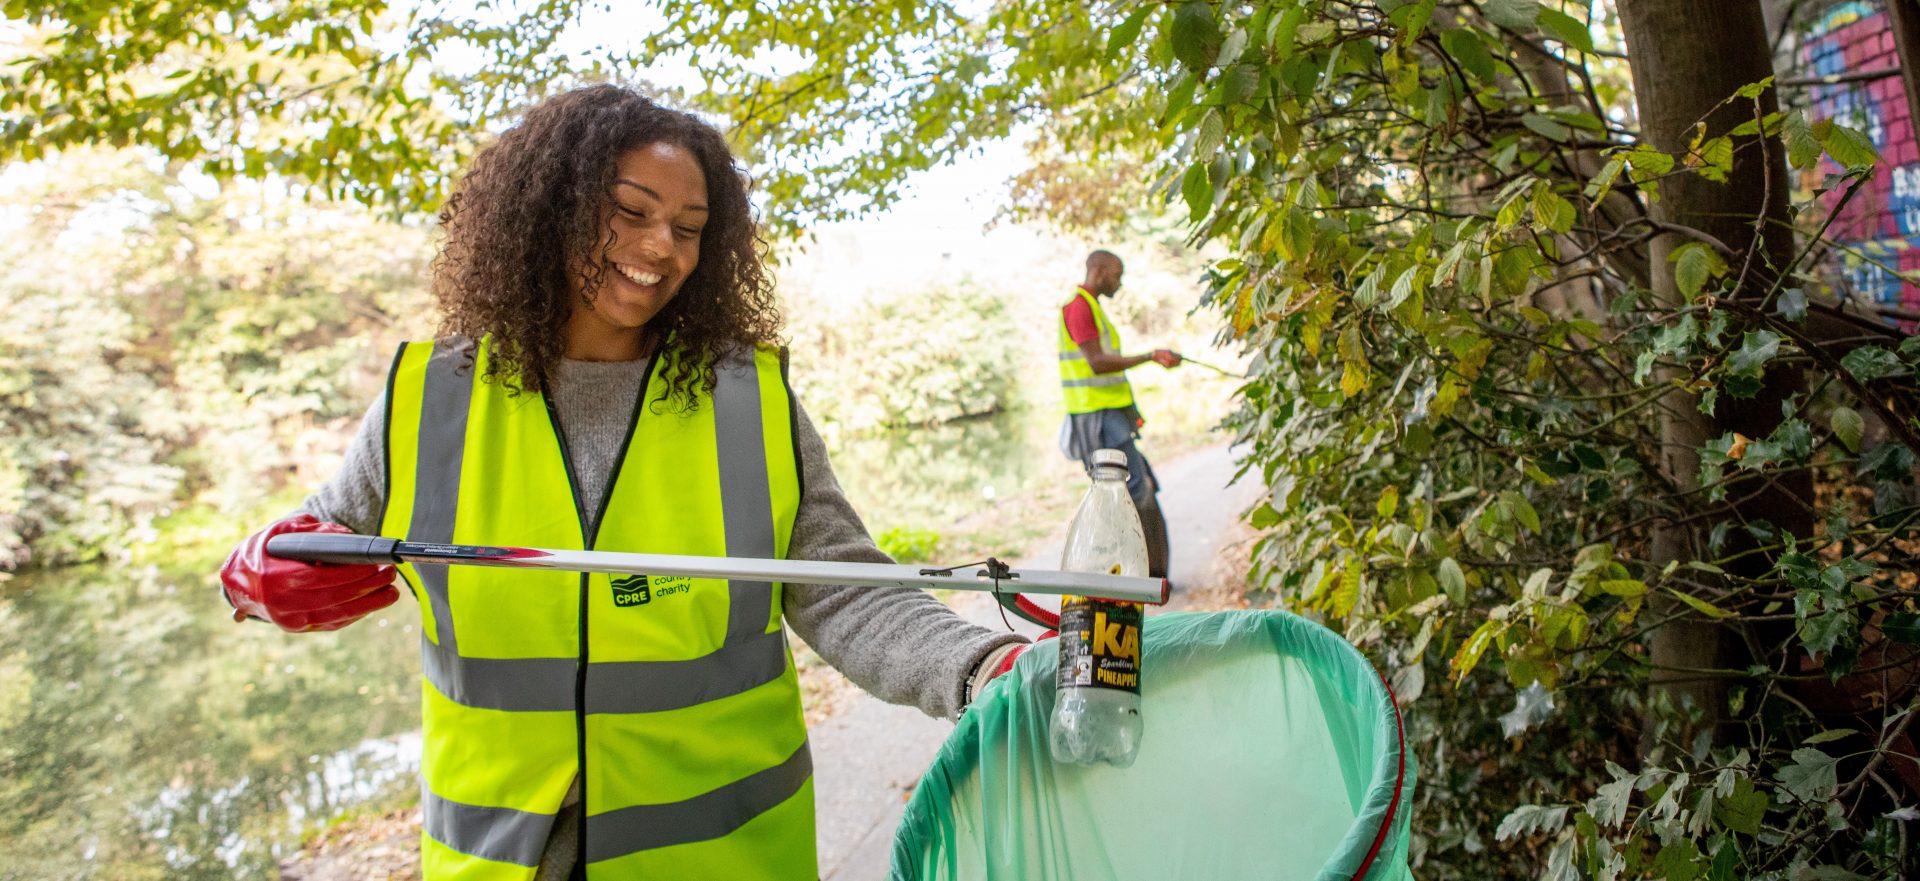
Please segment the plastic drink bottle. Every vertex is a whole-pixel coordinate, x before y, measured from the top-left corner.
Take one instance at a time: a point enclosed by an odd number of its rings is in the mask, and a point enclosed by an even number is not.
[[[1066,595],[1062,599],[1058,641],[1060,651],[1055,709],[1050,724],[1050,746],[1054,762],[1073,764],[1106,763],[1125,768],[1135,761],[1143,729],[1140,699],[1142,605]],[[1139,516],[1125,485],[1128,474],[1125,453],[1103,448],[1093,453],[1093,484],[1081,502],[1070,527],[1061,564],[1063,570],[1142,576],[1148,575],[1148,553]]]

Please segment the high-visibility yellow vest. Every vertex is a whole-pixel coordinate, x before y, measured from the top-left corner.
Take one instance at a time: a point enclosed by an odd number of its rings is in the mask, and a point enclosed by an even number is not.
[[[817,879],[811,764],[796,675],[782,629],[780,584],[406,564],[399,568],[420,603],[423,633],[423,872],[425,879],[531,879],[564,798],[578,775],[585,812],[580,856],[590,880],[678,878]],[[415,541],[744,557],[785,557],[800,494],[792,405],[781,352],[763,349],[721,361],[714,390],[691,413],[647,403],[661,389],[664,355],[650,365],[624,451],[598,512],[579,511],[559,425],[542,393],[511,393],[483,377],[488,348],[456,340],[403,344],[388,384],[388,498],[381,534]]]
[[[1068,332],[1063,311],[1059,324],[1059,346],[1058,355],[1060,380],[1069,414],[1088,413],[1105,409],[1124,408],[1134,403],[1129,381],[1123,372],[1103,374],[1096,373]],[[1096,297],[1082,288],[1076,288],[1075,296],[1085,300],[1090,306],[1106,352],[1117,355],[1121,352],[1118,333],[1105,314]]]

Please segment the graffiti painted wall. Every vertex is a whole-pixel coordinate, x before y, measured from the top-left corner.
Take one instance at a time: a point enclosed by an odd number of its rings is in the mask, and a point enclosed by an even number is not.
[[[1829,118],[1866,132],[1881,157],[1873,179],[1858,192],[1828,231],[1843,247],[1837,264],[1851,290],[1882,304],[1920,312],[1920,285],[1901,277],[1920,278],[1920,150],[1901,78],[1895,75],[1858,82],[1816,86],[1808,90],[1811,119]],[[1888,17],[1879,2],[1839,2],[1827,8],[1799,49],[1800,76],[1834,76],[1897,69],[1898,61]],[[1823,157],[1821,166],[1800,183],[1810,189],[1841,168]],[[1829,194],[1827,205],[1833,205],[1837,194]]]

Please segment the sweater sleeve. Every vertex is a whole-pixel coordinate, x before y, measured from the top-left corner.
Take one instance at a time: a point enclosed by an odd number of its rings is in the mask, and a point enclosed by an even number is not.
[[[371,404],[349,446],[340,469],[332,478],[304,501],[299,510],[323,521],[338,523],[362,535],[378,535],[387,491],[385,465],[386,410],[385,395],[383,391]]]
[[[924,591],[906,588],[864,588],[844,586],[787,585],[784,592],[784,615],[798,636],[854,683],[885,702],[913,705],[934,718],[955,718],[963,708],[963,690],[970,675],[995,648],[1026,641],[1024,637],[971,624]],[[828,561],[889,563],[893,561],[876,547],[836,481],[823,442],[802,409],[797,413],[795,442],[799,450],[804,488],[789,548],[789,558]]]

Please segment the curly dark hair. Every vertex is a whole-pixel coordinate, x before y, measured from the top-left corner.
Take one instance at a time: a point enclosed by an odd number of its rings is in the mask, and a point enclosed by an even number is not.
[[[762,244],[748,198],[748,182],[720,132],[694,115],[668,108],[628,88],[603,84],[568,91],[532,107],[519,123],[477,154],[438,215],[446,239],[432,266],[432,291],[443,312],[441,334],[476,339],[491,336],[488,375],[515,390],[542,389],[564,353],[564,329],[575,305],[568,279],[579,279],[584,290],[597,291],[608,269],[599,256],[613,242],[608,218],[619,157],[633,149],[665,141],[694,154],[705,175],[709,213],[700,241],[698,264],[671,302],[648,323],[655,344],[672,334],[673,351],[662,376],[669,381],[662,394],[692,407],[696,390],[712,391],[714,358],[725,352],[777,341],[781,322],[762,260]]]

